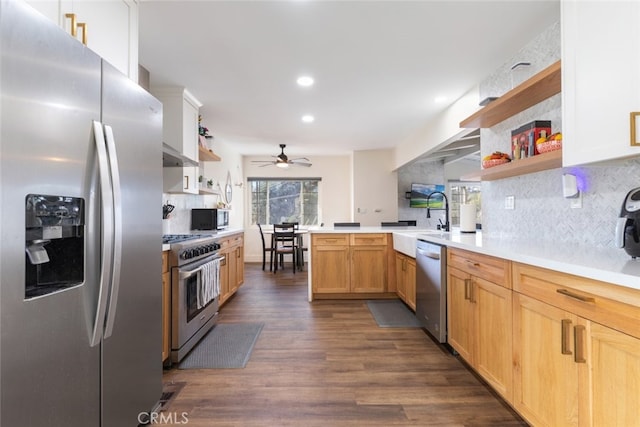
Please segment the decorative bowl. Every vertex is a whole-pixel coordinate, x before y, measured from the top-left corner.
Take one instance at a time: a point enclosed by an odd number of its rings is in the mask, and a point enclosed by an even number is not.
[[[562,140],[552,140],[537,144],[536,145],[537,151],[540,153],[544,153],[561,149],[562,147]]]
[[[502,158],[503,159],[496,159],[484,160],[482,161],[482,165],[483,169],[485,169],[489,168],[503,164],[510,162],[510,161],[511,160]]]

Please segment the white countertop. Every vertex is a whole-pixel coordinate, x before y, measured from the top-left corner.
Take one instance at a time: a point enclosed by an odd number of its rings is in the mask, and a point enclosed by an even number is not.
[[[636,289],[640,289],[640,259],[633,260],[623,249],[611,248],[598,248],[558,242],[528,241],[522,241],[484,236],[481,232],[473,233],[461,233],[455,229],[450,233],[415,231],[416,232],[397,231],[407,237],[411,236],[421,240],[476,252],[509,260],[524,263],[627,287]]]
[[[454,228],[452,232],[446,233],[437,230],[417,229],[413,227],[339,227],[335,228],[327,228],[309,229],[310,233],[392,233],[394,237],[394,249],[415,258],[415,245],[417,239],[519,262],[636,289],[640,289],[640,259],[633,260],[623,249],[611,248],[599,248],[583,245],[568,244],[561,242],[526,241],[503,238],[488,237],[481,232],[473,233],[460,233],[459,229]]]

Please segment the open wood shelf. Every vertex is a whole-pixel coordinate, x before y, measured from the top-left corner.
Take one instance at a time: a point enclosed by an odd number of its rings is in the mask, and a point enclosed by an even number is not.
[[[199,145],[198,147],[199,149],[199,160],[202,161],[221,161],[221,157],[217,155],[212,151],[205,148]]]
[[[560,92],[561,90],[561,61],[555,63],[543,70],[475,113],[460,123],[460,128],[489,128],[518,113]]]
[[[211,188],[206,188],[200,187],[199,190],[199,194],[204,195],[220,195],[220,192]]]
[[[556,150],[520,160],[515,160],[508,163],[481,170],[475,173],[468,174],[461,177],[462,181],[491,181],[516,176],[562,167],[562,150]]]

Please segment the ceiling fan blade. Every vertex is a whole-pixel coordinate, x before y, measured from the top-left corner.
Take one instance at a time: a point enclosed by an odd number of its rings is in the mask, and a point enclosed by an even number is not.
[[[298,157],[300,158],[294,158],[289,160],[291,161],[304,160],[308,162],[311,161],[308,158],[304,157]]]
[[[310,163],[308,163],[293,161],[288,162],[293,165],[300,166],[310,167],[313,165]]]
[[[266,163],[258,166],[260,167],[264,167],[269,166],[275,164],[275,162],[270,162]]]

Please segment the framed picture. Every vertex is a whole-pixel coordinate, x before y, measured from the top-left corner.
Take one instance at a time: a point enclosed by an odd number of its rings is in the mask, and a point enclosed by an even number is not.
[[[436,194],[429,198],[428,205],[427,203],[427,199],[433,192],[440,192],[444,193],[445,189],[445,184],[425,184],[411,183],[411,193],[409,206],[413,208],[428,208],[439,209],[444,208],[444,198],[442,194]]]

